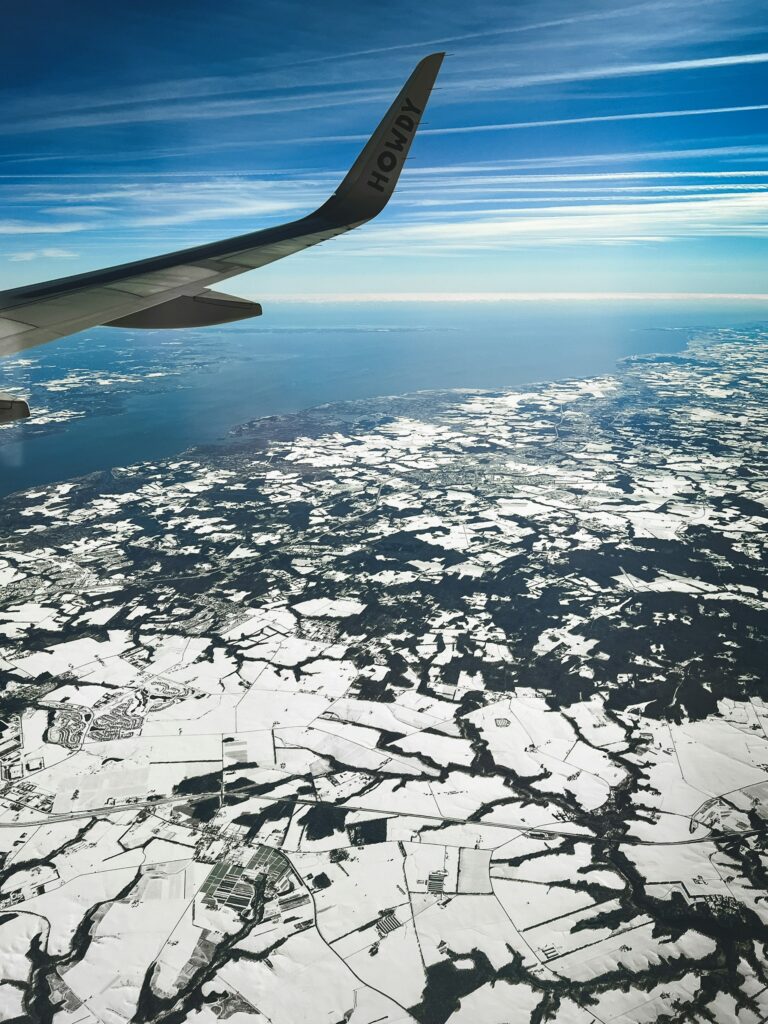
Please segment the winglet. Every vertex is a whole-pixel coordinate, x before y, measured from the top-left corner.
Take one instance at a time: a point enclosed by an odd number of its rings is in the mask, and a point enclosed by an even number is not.
[[[395,188],[445,54],[435,53],[421,60],[332,197],[315,214],[336,223],[352,225],[372,219],[385,207]]]

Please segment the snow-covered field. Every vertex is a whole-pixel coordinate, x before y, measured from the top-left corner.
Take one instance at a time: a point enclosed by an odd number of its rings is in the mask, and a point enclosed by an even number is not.
[[[768,815],[768,706],[765,689],[768,337],[724,331],[692,344],[686,358],[631,360],[615,377],[542,385],[520,393],[440,393],[330,406],[285,422],[269,446],[247,444],[28,492],[9,502],[0,522],[0,1019],[69,1024],[140,1022],[508,1024],[524,1020],[579,1024],[684,1020],[757,1024],[768,1017],[766,822]]]

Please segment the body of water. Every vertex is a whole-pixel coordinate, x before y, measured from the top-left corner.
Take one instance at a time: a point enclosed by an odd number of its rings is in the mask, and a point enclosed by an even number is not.
[[[715,328],[746,326],[766,320],[766,307],[698,305],[583,302],[567,304],[479,303],[356,305],[295,304],[271,307],[260,320],[202,331],[128,332],[102,328],[46,345],[0,363],[0,387],[21,390],[41,417],[0,430],[0,495],[107,468],[171,456],[195,445],[222,439],[233,427],[257,417],[294,412],[324,403],[428,389],[517,387],[535,381],[612,373],[620,358],[641,353],[680,351],[692,335]]]

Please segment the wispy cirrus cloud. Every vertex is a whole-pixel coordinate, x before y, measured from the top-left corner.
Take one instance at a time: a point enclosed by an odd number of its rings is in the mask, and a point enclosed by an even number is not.
[[[522,130],[528,129],[584,125],[628,121],[638,121],[677,118],[682,118],[752,112],[768,110],[768,103],[700,108],[685,108],[681,109],[585,115],[577,117],[555,118],[483,124],[473,124],[432,128],[426,127],[420,130],[421,136],[441,136]],[[358,134],[322,136],[312,135],[290,141],[293,143],[363,142],[369,137],[359,132]]]
[[[650,16],[669,9],[669,3],[664,0],[649,1],[593,11],[585,11],[561,17],[523,22],[515,25],[497,26],[493,29],[446,35],[433,36],[416,41],[400,42],[389,45],[343,52],[297,61],[294,66],[302,67],[314,64],[343,61],[352,58],[366,57],[415,50],[427,50],[431,48],[472,41],[507,39],[511,36],[522,35],[558,28],[571,28],[582,25],[592,25],[596,22],[609,23],[616,20],[629,19],[638,15]]]
[[[470,165],[453,169],[465,173],[477,173],[486,172],[495,176],[491,178],[477,178],[475,184],[524,183],[581,182],[622,181],[690,178],[694,179],[753,178],[768,178],[768,169],[692,170],[642,170],[547,174],[516,174],[500,175],[496,172],[505,170],[507,165],[498,163],[490,163],[485,165]],[[451,168],[446,165],[442,169],[446,175],[451,174]],[[467,184],[466,179],[456,179],[463,184]],[[433,169],[438,173],[442,168],[437,167]]]
[[[478,170],[515,171],[612,165],[625,163],[676,162],[707,159],[715,160],[768,157],[768,144],[758,143],[698,147],[643,150],[610,151],[574,154],[570,153],[558,153],[544,156],[524,157],[505,161],[489,162],[484,165],[476,165]],[[471,165],[457,166],[444,164],[416,166],[411,169],[411,177],[416,178],[428,175],[445,175],[470,172]],[[716,171],[681,170],[674,172],[681,176],[702,173],[706,175],[728,173],[732,176],[743,173],[737,166],[729,168],[720,168]],[[764,172],[752,169],[747,173],[758,175]],[[630,173],[643,175],[643,170]],[[662,172],[649,171],[650,176]]]
[[[19,236],[38,234],[42,235],[71,233],[85,230],[91,227],[90,223],[82,222],[62,222],[58,223],[50,222],[31,222],[15,220],[0,221],[0,235]]]
[[[58,107],[60,112],[103,111],[115,108],[252,95],[266,100],[287,98],[293,92],[297,101],[312,100],[316,89],[327,95],[340,86],[344,97],[357,97],[364,103],[372,81],[382,81],[382,63],[367,58],[416,51],[426,52],[446,45],[476,43],[475,49],[462,45],[458,54],[464,66],[456,86],[471,81],[468,69],[488,67],[490,53],[496,53],[507,67],[513,53],[517,62],[524,63],[540,48],[560,50],[567,48],[633,52],[660,44],[690,46],[693,42],[723,41],[742,35],[745,30],[729,23],[720,16],[723,6],[720,0],[699,0],[696,22],[682,23],[675,13],[677,4],[668,0],[646,0],[617,7],[603,6],[543,19],[523,17],[518,21],[501,12],[486,18],[489,27],[404,40],[401,32],[397,41],[390,44],[288,59],[284,55],[266,60],[226,60],[227,72],[145,78],[122,85],[103,83],[99,90],[63,91],[54,96],[38,94],[26,88],[21,96],[5,97],[5,114],[34,119]],[[440,88],[447,87],[445,73]]]
[[[37,228],[54,232],[67,229],[56,218],[73,216],[88,217],[88,226],[92,229],[109,226],[113,232],[151,227],[193,226],[201,222],[236,223],[247,219],[253,221],[274,219],[307,205],[307,189],[318,187],[306,182],[249,181],[233,177],[206,181],[178,182],[172,179],[164,181],[127,182],[118,186],[95,188],[85,182],[76,181],[65,185],[38,184],[0,186],[0,201],[22,207],[33,207],[39,221],[13,221],[6,224],[8,228],[17,225],[20,234]],[[74,224],[67,222],[70,230],[82,229],[86,222]],[[319,187],[318,195],[327,190]]]
[[[526,159],[414,167],[400,191],[394,221],[373,224],[353,244],[362,255],[401,250],[404,243],[423,253],[559,245],[567,246],[645,243],[684,237],[764,237],[768,199],[768,169],[694,170],[663,169],[537,172]],[[292,180],[232,177],[184,181],[172,177],[95,186],[88,180],[54,183],[0,185],[0,200],[33,208],[37,218],[0,223],[4,234],[45,233],[90,229],[105,230],[129,243],[146,241],[146,229],[174,230],[174,243],[180,247],[211,236],[209,227],[202,234],[198,225],[217,223],[222,234],[236,234],[311,208],[329,192],[341,173],[328,171]],[[635,151],[546,158],[545,167],[583,163],[604,165],[639,160],[644,154]],[[685,155],[752,155],[768,152],[768,147],[751,146],[650,152],[654,160]],[[58,221],[76,212],[84,219]]]
[[[61,111],[45,115],[25,104],[15,114],[6,103],[6,117],[0,127],[7,135],[100,127],[124,124],[144,124],[219,119],[274,117],[278,115],[383,103],[391,98],[389,90],[360,81],[343,83],[338,89],[325,84],[304,91],[276,86],[264,90],[264,81],[256,76],[235,76],[221,80],[197,79],[160,83],[154,92],[124,95],[107,100],[81,97],[78,102],[58,100]],[[447,74],[441,87],[444,101],[463,102],[471,92],[499,93],[530,87],[727,68],[768,63],[768,51],[672,60],[616,63],[541,72],[526,72],[506,76],[495,67],[490,75],[476,72],[456,77]],[[596,123],[609,117],[598,117],[572,120],[561,119],[559,123]],[[469,127],[458,125],[432,131],[466,131]],[[521,123],[515,127],[541,126],[544,122]],[[676,116],[674,112],[661,111],[655,116]],[[766,108],[742,106],[742,110]],[[715,108],[700,113],[716,113]],[[336,135],[335,140],[350,138]],[[636,119],[649,116],[638,113]]]
[[[423,134],[430,135],[471,134],[481,132],[508,131],[535,128],[608,123],[614,122],[696,117],[768,110],[768,103],[757,104],[638,112],[626,112],[602,115],[591,115],[579,117],[558,118],[489,124],[469,125],[440,128],[424,128]]]
[[[362,58],[414,50],[426,51],[434,47],[473,40],[493,40],[555,28],[624,19],[641,12],[649,13],[666,5],[655,2],[628,5],[621,9],[606,9],[544,20],[535,20],[512,26],[499,26],[481,31],[453,34],[377,47],[329,53],[322,56],[290,61],[275,61],[255,71],[232,71],[226,74],[166,78],[133,84],[127,87],[100,90],[96,99],[92,91],[76,93],[61,93],[55,98],[62,110],[73,111],[99,110],[106,112],[109,108],[143,104],[205,99],[217,96],[234,96],[245,93],[277,93],[295,86],[295,69],[302,68],[301,81],[305,84],[314,77],[316,86],[325,89],[340,83],[365,100],[365,94],[358,88],[365,83],[347,70],[350,62]],[[51,97],[28,96],[5,106],[22,117],[35,117],[50,109]],[[306,70],[318,65],[331,66],[328,70],[308,74]],[[294,77],[288,78],[285,73],[292,71]]]
[[[0,123],[0,130],[10,134],[19,134],[124,124],[156,123],[243,117],[252,118],[336,107],[348,107],[357,103],[383,100],[390,95],[381,89],[354,89],[329,94],[320,90],[296,95],[251,97],[236,96],[222,100],[191,101],[181,100],[177,103],[147,103],[125,107],[94,108],[77,111],[68,110],[48,116],[23,116]]]
[[[505,78],[496,76],[492,79],[480,79],[468,84],[470,88],[498,91],[502,88],[519,88],[531,86],[661,74],[707,70],[768,63],[768,52],[756,52],[674,60],[620,63],[569,69],[554,72],[530,73],[509,76]]]
[[[332,191],[418,55],[436,48],[451,50],[397,195],[380,220],[303,260],[280,262],[271,274],[318,285],[312,274],[354,282],[361,258],[376,260],[377,281],[430,284],[446,269],[471,292],[491,281],[568,282],[568,276],[601,287],[619,264],[637,268],[625,281],[686,287],[695,277],[705,291],[718,287],[721,269],[732,293],[758,280],[751,266],[766,235],[768,52],[763,14],[754,0],[697,0],[694,18],[689,0],[649,0],[621,5],[592,0],[467,7],[453,0],[436,13],[393,0],[386,9],[359,8],[345,20],[332,52],[313,27],[327,25],[328,9],[307,7],[298,33],[290,4],[272,12],[282,28],[265,35],[251,16],[223,16],[208,39],[174,19],[152,18],[154,49],[140,69],[133,58],[141,40],[114,32],[118,23],[129,34],[136,24],[106,8],[98,33],[110,42],[110,57],[47,67],[27,84],[21,59],[0,98],[0,128],[17,133],[0,168],[1,234],[18,236],[19,264],[5,263],[7,277],[24,274],[24,251],[39,253],[34,272],[44,274],[45,253],[71,231],[90,266],[105,265],[251,230],[313,208]],[[662,271],[644,276],[663,246]],[[619,261],[608,250],[623,245]],[[328,0],[334,12],[344,0]]]
[[[364,247],[352,237],[346,247],[357,256],[399,253],[404,256],[446,253],[453,255],[492,251],[496,253],[531,248],[649,245],[701,238],[768,238],[768,192],[720,196],[681,197],[673,202],[651,199],[641,202],[608,202],[597,200],[587,206],[571,203],[556,203],[544,209],[513,209],[427,221],[419,219],[383,230],[375,226],[369,229]]]
[[[171,212],[134,216],[131,221],[132,227],[181,225],[204,221],[214,221],[231,220],[237,218],[275,216],[302,208],[307,204],[287,199],[280,200],[263,200],[251,201],[239,199],[224,205],[187,207]]]
[[[40,259],[68,259],[77,258],[79,254],[69,250],[57,248],[47,247],[41,249],[16,252],[6,257],[12,262],[28,262]]]

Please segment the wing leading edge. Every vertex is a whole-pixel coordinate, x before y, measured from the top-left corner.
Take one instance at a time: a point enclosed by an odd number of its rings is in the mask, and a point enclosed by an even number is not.
[[[298,220],[240,236],[101,270],[0,292],[0,356],[8,355],[98,325],[138,328],[207,326],[261,314],[261,305],[210,290],[211,285],[268,264],[353,229],[379,215],[393,193],[445,54],[436,53],[421,60],[333,195],[314,212]],[[0,422],[28,415],[26,402],[0,394]]]

